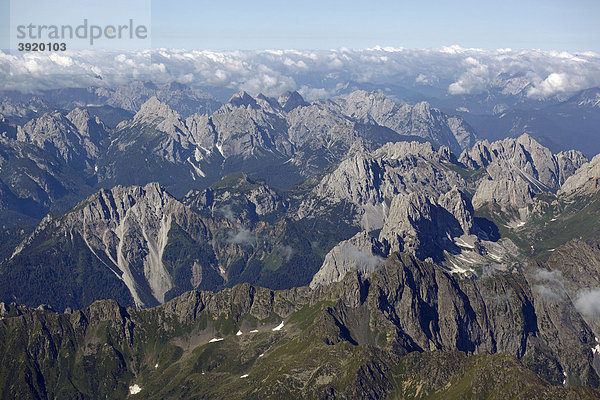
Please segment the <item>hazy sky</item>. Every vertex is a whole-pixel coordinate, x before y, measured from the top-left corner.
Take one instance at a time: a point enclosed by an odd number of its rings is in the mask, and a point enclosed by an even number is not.
[[[247,49],[299,49],[368,48],[376,45],[411,48],[435,48],[455,44],[465,47],[475,47],[487,49],[510,48],[517,49],[532,48],[574,51],[600,51],[600,0],[525,0],[407,1],[305,0],[292,2],[283,0],[226,1],[210,0],[123,0],[123,3],[151,4],[152,47],[223,50]],[[50,3],[61,16],[69,15],[68,1],[75,1],[79,4],[104,4],[98,0],[57,0]],[[8,31],[8,8],[11,0],[0,0],[0,39],[5,39]],[[127,17],[124,11],[108,7],[118,20]],[[32,7],[31,14],[33,19],[37,7]]]
[[[193,0],[173,1],[153,0],[152,5],[153,47],[177,47],[201,49],[253,49],[276,48],[325,49],[344,47],[363,48],[377,45],[413,48],[438,48],[445,45],[458,44],[464,47],[477,47],[487,49],[507,48],[533,48],[575,51],[600,51],[600,0],[513,0],[491,1],[483,0],[469,1],[360,1],[308,0],[291,2],[266,0],[250,1],[203,1]]]

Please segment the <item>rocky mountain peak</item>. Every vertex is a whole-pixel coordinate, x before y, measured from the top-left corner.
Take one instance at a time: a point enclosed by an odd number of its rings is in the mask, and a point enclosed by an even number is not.
[[[42,133],[41,131],[48,131],[52,132],[58,129],[60,126],[68,123],[65,117],[58,111],[53,111],[42,114],[40,117],[31,120],[24,125],[23,126],[24,130],[29,131],[34,131]]]
[[[169,233],[174,223],[183,225],[193,217],[192,212],[169,194],[157,183],[150,183],[144,186],[116,187],[109,189],[103,189],[90,197],[57,223],[63,230],[78,233],[89,250],[106,264],[109,269],[113,270],[129,290],[137,306],[151,306],[165,301],[165,294],[175,285],[164,264],[163,254],[169,241]]]
[[[172,204],[181,204],[170,195],[163,187],[155,182],[140,186],[124,186],[118,185],[110,189],[103,188],[83,201],[70,212],[66,214],[66,225],[77,226],[81,225],[81,229],[86,229],[86,223],[95,227],[101,220],[105,224],[113,225],[118,224],[133,210],[138,214],[135,223],[140,224],[155,223],[154,218],[148,219],[142,218],[143,214],[157,216],[163,213],[164,209]]]
[[[591,88],[584,90],[567,101],[573,103],[580,107],[591,108],[600,108],[600,88],[596,87],[597,88]]]
[[[351,118],[367,124],[376,124],[390,129],[403,136],[419,136],[433,143],[437,146],[445,145],[458,155],[462,149],[471,147],[477,140],[474,130],[459,117],[446,115],[426,102],[420,102],[413,106],[405,103],[398,103],[388,98],[382,93],[376,92],[356,91],[344,98],[337,101],[345,114]]]
[[[413,112],[418,115],[427,116],[431,115],[431,111],[432,109],[430,104],[426,101],[422,101],[415,104],[413,108]]]
[[[522,208],[531,202],[534,194],[546,191],[556,192],[560,186],[585,160],[582,153],[576,152],[566,152],[555,155],[548,149],[540,144],[529,135],[524,134],[516,138],[509,138],[491,143],[486,141],[477,143],[470,151],[463,152],[459,160],[463,164],[475,169],[486,168],[487,178],[480,182],[473,199],[473,204],[477,207],[489,202],[518,208]]]
[[[360,152],[353,154],[340,163],[334,171],[324,177],[313,191],[314,198],[330,204],[340,203],[345,201],[356,206],[359,216],[358,220],[361,227],[367,230],[378,229],[382,227],[388,213],[389,202],[398,195],[405,195],[413,192],[426,194],[436,199],[443,193],[450,191],[454,186],[465,187],[463,179],[448,167],[453,161],[445,158],[445,154],[434,150],[431,143],[409,142],[386,143],[387,144],[370,153]],[[298,214],[304,216],[315,212],[311,205],[314,199],[303,202]]]
[[[258,108],[257,101],[245,91],[242,90],[231,97],[228,102],[231,106],[236,107],[243,107]]]
[[[158,142],[154,141],[152,151],[171,162],[184,162],[190,150],[195,145],[194,137],[186,125],[185,121],[181,119],[179,113],[175,111],[167,104],[153,96],[145,102],[131,120],[120,122],[116,129],[119,133],[116,140],[112,142],[112,147],[123,151],[136,142],[140,144],[150,137],[159,138]]]
[[[87,110],[79,108],[75,108],[65,116],[78,130],[81,135],[89,137],[96,143],[108,135],[108,129],[100,119],[96,116],[91,116]]]
[[[77,107],[70,111],[66,116],[71,122],[88,120],[92,118],[88,110],[78,107]]]
[[[386,97],[383,93],[375,91],[356,90],[348,95],[345,99],[347,105],[351,105],[356,106],[360,104],[369,104],[372,106],[380,106],[385,103],[388,102],[395,104],[395,103]]]
[[[135,115],[133,119],[134,122],[149,122],[159,120],[168,120],[173,121],[180,120],[180,117],[178,113],[170,108],[167,104],[160,101],[156,96],[152,96],[141,106],[139,111]]]
[[[287,210],[289,203],[267,185],[255,182],[242,173],[228,175],[221,181],[204,190],[191,190],[182,200],[185,205],[197,210],[208,211],[212,217],[224,218],[241,223],[255,223],[263,216],[274,212]]]
[[[405,158],[409,156],[419,156],[428,159],[434,158],[435,151],[431,143],[427,142],[422,143],[414,141],[410,142],[391,142],[384,145],[378,149],[373,153],[373,157],[394,160]]]
[[[41,148],[52,152],[65,161],[75,167],[83,169],[90,167],[90,161],[97,157],[99,141],[106,133],[101,129],[91,134],[88,129],[88,123],[82,119],[75,118],[76,114],[85,119],[84,113],[76,112],[70,115],[78,125],[84,130],[80,132],[79,127],[73,123],[66,117],[57,111],[49,113],[46,113],[39,117],[31,120],[23,126],[18,126],[16,136],[17,140],[23,142],[33,144]]]
[[[437,236],[439,234],[435,228],[435,207],[429,197],[423,193],[417,193],[413,192],[406,195],[399,195],[393,198],[390,207],[389,214],[381,231],[379,239],[386,242],[390,248],[397,249],[401,251],[414,253],[417,248],[421,245],[420,241],[427,235],[433,235]],[[433,236],[429,240],[436,240]]]
[[[362,274],[367,275],[374,271],[379,265],[383,264],[384,260],[383,253],[380,247],[380,243],[367,232],[361,231],[351,238],[341,242],[332,249],[325,257],[323,264],[310,283],[310,287],[314,288],[336,282],[342,281],[349,271],[358,271]]]
[[[356,90],[340,101],[345,114],[352,118],[359,120],[365,123],[376,123],[382,126],[393,128],[395,122],[396,116],[402,106],[387,98],[384,94],[377,92],[369,92],[362,90]]]
[[[451,190],[441,195],[437,203],[453,215],[459,223],[464,234],[469,234],[474,233],[474,210],[471,202],[465,194],[455,186]]]
[[[257,106],[263,110],[267,112],[275,114],[281,112],[281,107],[277,100],[277,99],[270,97],[266,96],[260,92],[255,98]]]
[[[572,175],[565,181],[558,194],[569,195],[577,194],[581,195],[597,193],[600,189],[600,155],[596,155],[590,162],[584,164]]]
[[[296,91],[287,91],[278,98],[278,102],[284,111],[288,112],[296,108],[308,105],[305,101],[303,97]]]

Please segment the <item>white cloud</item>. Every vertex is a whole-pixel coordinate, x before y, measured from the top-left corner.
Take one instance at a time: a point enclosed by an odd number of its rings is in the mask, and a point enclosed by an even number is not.
[[[463,61],[463,65],[467,70],[461,75],[457,81],[449,85],[448,90],[450,94],[469,94],[483,92],[491,81],[489,66],[468,55]]]
[[[429,77],[421,73],[415,78],[415,82],[418,83],[428,85],[433,85],[438,80],[434,78],[436,77]]]
[[[551,271],[542,269],[538,269],[534,275],[534,279],[540,284],[533,285],[533,290],[541,297],[546,300],[557,302],[562,300],[565,296],[564,289],[564,282],[562,272],[557,270]]]
[[[239,228],[241,229],[236,233],[230,232],[228,242],[234,244],[254,244],[256,240],[255,236],[248,230],[243,228]]]
[[[546,281],[551,283],[556,284],[562,287],[563,285],[563,279],[562,272],[558,270],[552,270],[538,269],[534,275],[535,279],[539,281]]]
[[[69,67],[73,64],[73,60],[70,57],[62,56],[56,53],[52,53],[49,57],[50,59],[60,66],[65,67]]]
[[[595,318],[600,317],[600,288],[593,288],[591,289],[587,289],[581,290],[578,294],[574,304],[578,311],[583,314],[590,317]]]
[[[274,50],[250,51],[211,51],[167,49],[158,49],[150,51],[70,51],[62,53],[30,53],[13,55],[0,52],[0,89],[21,89],[28,90],[67,86],[80,87],[122,84],[134,78],[162,83],[174,80],[196,86],[220,86],[237,90],[244,89],[253,94],[260,92],[275,96],[289,89],[302,90],[310,99],[335,95],[339,89],[335,86],[347,87],[346,83],[359,82],[388,86],[392,84],[409,87],[422,84],[433,85],[452,94],[470,94],[482,92],[496,86],[502,80],[518,79],[520,88],[527,88],[525,95],[535,98],[569,94],[582,89],[600,85],[600,55],[592,52],[572,53],[535,50],[521,50],[501,49],[493,51],[464,48],[455,45],[438,49],[400,49],[381,47],[359,50],[344,49],[325,51]]]
[[[349,244],[342,244],[342,258],[344,258],[345,262],[351,262],[356,265],[356,269],[364,273],[370,273],[376,269],[384,261],[381,257],[371,254],[370,252],[361,250]]]
[[[278,245],[277,247],[283,257],[284,257],[285,261],[289,261],[291,258],[294,252],[293,248],[291,246],[287,245]]]
[[[558,73],[554,72],[550,74],[542,81],[528,91],[529,97],[542,98],[556,94],[572,92],[585,89],[592,86],[597,85],[597,81],[592,77],[581,74],[571,74],[564,72]]]
[[[228,204],[224,206],[217,209],[217,213],[222,215],[227,219],[231,221],[235,221],[236,218],[232,209],[231,205]]]

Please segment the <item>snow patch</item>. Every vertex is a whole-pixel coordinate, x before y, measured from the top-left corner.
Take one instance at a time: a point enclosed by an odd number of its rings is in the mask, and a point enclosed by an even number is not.
[[[210,340],[209,339],[209,343],[212,343],[222,341],[225,339],[223,338],[214,338]]]
[[[222,145],[218,143],[215,145],[217,149],[222,156],[224,156],[223,151]]]
[[[462,266],[458,265],[455,261],[451,260],[449,260],[449,264],[450,263],[452,268],[450,270],[451,273],[464,274],[470,272],[474,272],[474,270],[470,268],[465,268]]]
[[[245,375],[240,376],[241,379],[249,377],[248,376],[248,374],[243,374]]]
[[[472,258],[467,257],[463,252],[456,257],[457,259],[457,260],[461,261],[466,264],[472,265],[472,264],[476,263],[476,260]]]
[[[489,253],[489,256],[495,260],[500,262],[502,261],[502,257],[491,253]]]
[[[260,358],[264,356],[264,353],[263,353],[258,356]]]
[[[129,386],[129,391],[132,395],[140,393],[142,389],[138,384],[133,384],[135,385]]]
[[[155,369],[157,369],[159,365],[157,362],[155,365]]]
[[[259,331],[257,330],[253,330],[249,331],[249,333],[256,333]]]
[[[272,331],[280,331],[284,326],[284,322],[282,321],[278,326],[272,329]]]
[[[237,331],[236,336],[240,336],[244,333],[240,330],[238,330],[238,333]]]
[[[462,239],[461,238],[457,238],[455,241],[456,244],[461,247],[465,247],[471,249],[475,249],[475,246],[472,245],[466,242]]]
[[[210,155],[211,153],[211,151],[207,149],[202,146],[198,146],[195,150],[194,155],[196,162],[198,162],[204,159],[204,155],[200,149],[202,149],[205,153],[206,155]]]

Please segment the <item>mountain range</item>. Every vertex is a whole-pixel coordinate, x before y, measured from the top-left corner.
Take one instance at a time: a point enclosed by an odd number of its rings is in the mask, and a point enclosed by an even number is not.
[[[600,155],[549,145],[526,129],[504,132],[502,137],[475,128],[463,117],[447,113],[427,102],[400,103],[378,92],[354,91],[343,97],[308,102],[297,92],[287,92],[276,98],[239,92],[223,104],[203,92],[177,84],[134,83],[126,87],[51,91],[30,95],[5,94],[0,125],[0,353],[5,365],[0,376],[0,398],[179,398],[183,397],[240,398],[476,398],[500,396],[515,398],[600,398],[600,279]],[[595,110],[593,89],[552,107]]]

